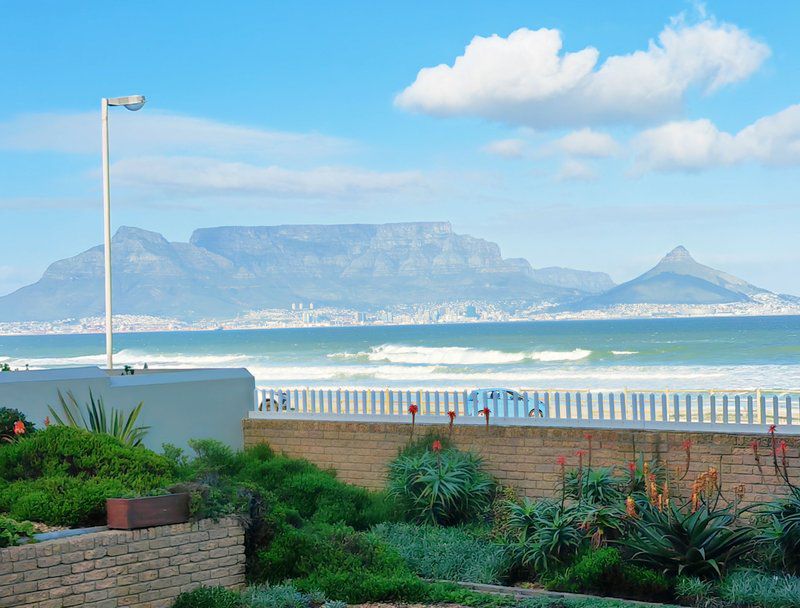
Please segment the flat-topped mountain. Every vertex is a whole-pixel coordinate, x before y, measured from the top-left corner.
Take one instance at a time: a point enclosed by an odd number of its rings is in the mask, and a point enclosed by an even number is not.
[[[621,284],[599,295],[588,297],[574,304],[571,308],[587,309],[618,304],[710,304],[749,301],[753,295],[769,293],[768,291],[754,286],[739,278],[696,262],[685,247],[678,246],[664,256],[656,266],[636,278]]]
[[[417,223],[202,228],[194,232],[189,243],[170,242],[158,233],[122,226],[112,238],[112,252],[115,313],[144,314],[191,319],[203,317],[225,317],[249,310],[284,307],[298,301],[363,309],[399,304],[462,300],[507,301],[571,301],[614,285],[606,274],[553,268],[535,271],[525,259],[504,259],[497,243],[454,233],[448,222]],[[98,315],[103,313],[103,250],[99,245],[73,257],[53,263],[39,281],[0,298],[0,321],[23,320],[50,320]]]

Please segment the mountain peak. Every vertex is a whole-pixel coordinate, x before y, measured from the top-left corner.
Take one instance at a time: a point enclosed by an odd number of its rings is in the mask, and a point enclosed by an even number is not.
[[[684,246],[680,245],[672,250],[663,257],[661,261],[664,262],[673,262],[694,261],[694,260],[688,250]]]
[[[169,242],[159,233],[135,227],[127,226],[120,226],[112,238],[112,241],[119,241],[130,240],[163,244]]]

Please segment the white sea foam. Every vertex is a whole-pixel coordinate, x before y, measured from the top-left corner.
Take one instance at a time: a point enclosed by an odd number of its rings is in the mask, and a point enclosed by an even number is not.
[[[593,351],[577,348],[571,351],[544,351],[531,353],[530,358],[534,360],[544,362],[567,361],[577,361],[589,357]]]
[[[360,360],[372,362],[385,362],[399,364],[442,365],[503,365],[533,361],[548,362],[580,360],[591,355],[591,350],[577,349],[570,351],[510,352],[495,350],[478,349],[465,347],[434,347],[385,344],[365,352],[353,353],[346,352],[329,354],[329,359]]]
[[[249,356],[237,354],[212,354],[202,355],[178,353],[164,353],[154,354],[125,349],[115,353],[114,357],[116,365],[128,365],[140,367],[146,363],[150,366],[180,369],[198,367],[241,367],[254,360]],[[81,356],[20,359],[5,358],[11,367],[24,367],[27,363],[32,369],[58,367],[96,366],[104,366],[106,361],[105,353]]]
[[[632,351],[622,350],[616,351],[618,350],[613,350],[610,352],[614,355],[631,355],[638,354],[638,351]]]

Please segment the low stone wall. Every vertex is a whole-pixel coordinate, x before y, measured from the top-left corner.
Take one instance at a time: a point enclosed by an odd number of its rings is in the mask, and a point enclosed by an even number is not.
[[[210,520],[130,531],[105,531],[10,548],[0,549],[0,607],[55,608],[78,606],[89,608],[143,607],[154,608],[170,606],[180,593],[202,585],[222,585],[232,588],[242,588],[245,582],[244,530],[238,521],[231,517],[216,521]]]
[[[521,495],[534,498],[553,496],[560,484],[560,467],[555,463],[558,456],[565,456],[568,468],[577,466],[577,451],[590,448],[585,433],[592,434],[592,466],[624,466],[633,458],[634,442],[637,451],[657,460],[670,470],[673,494],[689,496],[691,483],[711,466],[718,469],[723,491],[727,497],[733,498],[735,486],[744,485],[744,503],[769,500],[788,491],[774,470],[771,443],[767,433],[758,436],[715,433],[695,433],[510,426],[460,425],[456,422],[452,438],[460,448],[477,452],[484,458],[489,471],[503,483],[517,488]],[[410,424],[248,419],[243,422],[244,440],[246,446],[265,442],[290,456],[305,458],[324,468],[334,468],[343,481],[375,489],[385,488],[386,466],[409,440]],[[787,464],[792,479],[800,481],[800,436],[787,437]],[[434,430],[447,434],[447,426],[416,425],[416,437]],[[689,465],[686,473],[687,456],[684,444],[687,440],[691,442]],[[751,443],[757,441],[760,464],[756,461]]]

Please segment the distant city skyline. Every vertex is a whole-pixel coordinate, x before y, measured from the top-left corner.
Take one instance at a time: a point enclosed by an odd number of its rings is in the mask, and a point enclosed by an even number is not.
[[[50,262],[77,254],[102,241],[99,141],[99,97],[140,93],[149,98],[142,112],[113,111],[111,119],[113,223],[158,231],[173,241],[186,241],[196,226],[450,221],[455,231],[498,242],[505,257],[526,257],[535,268],[557,265],[609,273],[617,283],[630,279],[679,243],[700,260],[776,292],[800,294],[797,187],[800,162],[800,45],[793,30],[800,19],[800,4],[732,2],[590,3],[465,2],[460,4],[325,2],[283,4],[194,2],[191,9],[154,3],[17,3],[6,8],[0,30],[6,91],[0,113],[0,296],[37,280]]]

